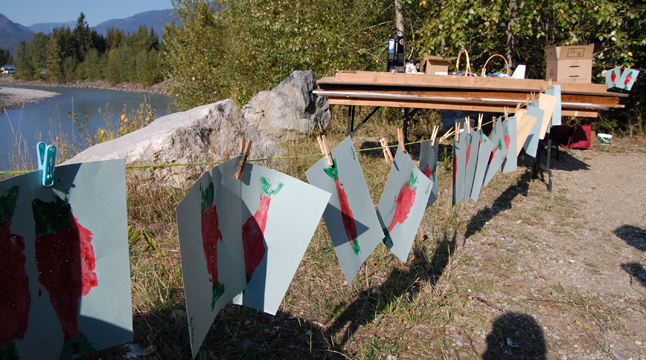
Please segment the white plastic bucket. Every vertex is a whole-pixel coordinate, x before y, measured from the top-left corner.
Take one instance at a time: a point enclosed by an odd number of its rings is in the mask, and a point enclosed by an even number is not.
[[[612,139],[613,136],[609,134],[599,133],[597,134],[599,141],[602,145],[608,145],[611,143]]]

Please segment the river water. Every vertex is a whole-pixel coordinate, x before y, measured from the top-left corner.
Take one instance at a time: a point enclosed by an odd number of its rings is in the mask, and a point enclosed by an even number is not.
[[[85,130],[94,136],[100,127],[105,129],[110,123],[115,129],[123,112],[131,119],[143,102],[150,105],[156,118],[175,112],[174,99],[166,95],[137,93],[111,90],[56,87],[22,86],[3,85],[3,87],[34,89],[56,92],[61,94],[35,103],[27,103],[22,107],[9,110],[5,113],[0,114],[0,170],[15,170],[36,165],[36,144],[40,141],[57,144],[62,142],[67,144],[64,149],[59,149],[59,154],[80,151],[88,147],[89,143],[86,137],[79,130],[79,124],[86,123]]]

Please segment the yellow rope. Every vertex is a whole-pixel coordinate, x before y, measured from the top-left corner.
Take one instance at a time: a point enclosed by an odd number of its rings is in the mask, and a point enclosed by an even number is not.
[[[187,163],[165,164],[134,165],[130,165],[124,168],[128,169],[163,168],[168,167],[189,166],[210,165],[217,165],[223,162],[200,162],[198,163]],[[310,157],[320,156],[323,154],[316,153],[314,154],[298,155],[272,158],[250,159],[250,162],[266,161],[281,160],[286,160]],[[37,170],[23,170],[21,171],[0,171],[0,176],[7,175],[18,175],[32,172]],[[358,152],[377,150],[381,150],[383,147],[372,147],[374,148],[359,149]],[[423,141],[418,141],[406,143],[405,145],[411,145],[423,142]],[[398,143],[393,145],[389,145],[390,148],[397,147]],[[493,121],[491,121],[482,125],[485,125],[493,123]],[[444,140],[443,136],[440,140]],[[448,134],[451,135],[450,131]]]

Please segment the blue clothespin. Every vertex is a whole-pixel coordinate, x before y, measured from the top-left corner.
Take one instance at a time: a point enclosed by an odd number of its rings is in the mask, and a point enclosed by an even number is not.
[[[39,142],[37,145],[37,156],[38,166],[39,170],[42,170],[42,186],[52,186],[54,182],[55,159],[56,157],[56,147],[53,145],[47,145],[43,142]]]

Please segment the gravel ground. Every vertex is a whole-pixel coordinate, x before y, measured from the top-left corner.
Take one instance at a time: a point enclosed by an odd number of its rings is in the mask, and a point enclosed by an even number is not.
[[[553,194],[546,193],[543,182],[520,180],[502,192],[491,189],[485,190],[486,198],[465,212],[475,229],[467,232],[463,247],[464,255],[475,260],[468,272],[477,279],[491,281],[495,286],[475,294],[496,308],[482,304],[480,316],[489,311],[492,322],[502,319],[512,324],[507,314],[528,316],[536,331],[527,334],[544,338],[546,349],[543,355],[530,355],[519,348],[506,344],[495,350],[493,358],[638,360],[646,358],[646,195],[643,187],[646,176],[646,153],[643,140],[624,146],[619,144],[587,150],[572,150],[561,153],[560,161],[553,161],[554,185]],[[491,336],[474,327],[469,333],[471,341],[481,354],[487,349],[491,350]],[[455,327],[470,328],[470,322],[466,320]]]
[[[9,109],[21,106],[26,103],[38,102],[45,99],[60,95],[60,93],[49,91],[30,89],[0,87],[0,113],[6,109]]]

